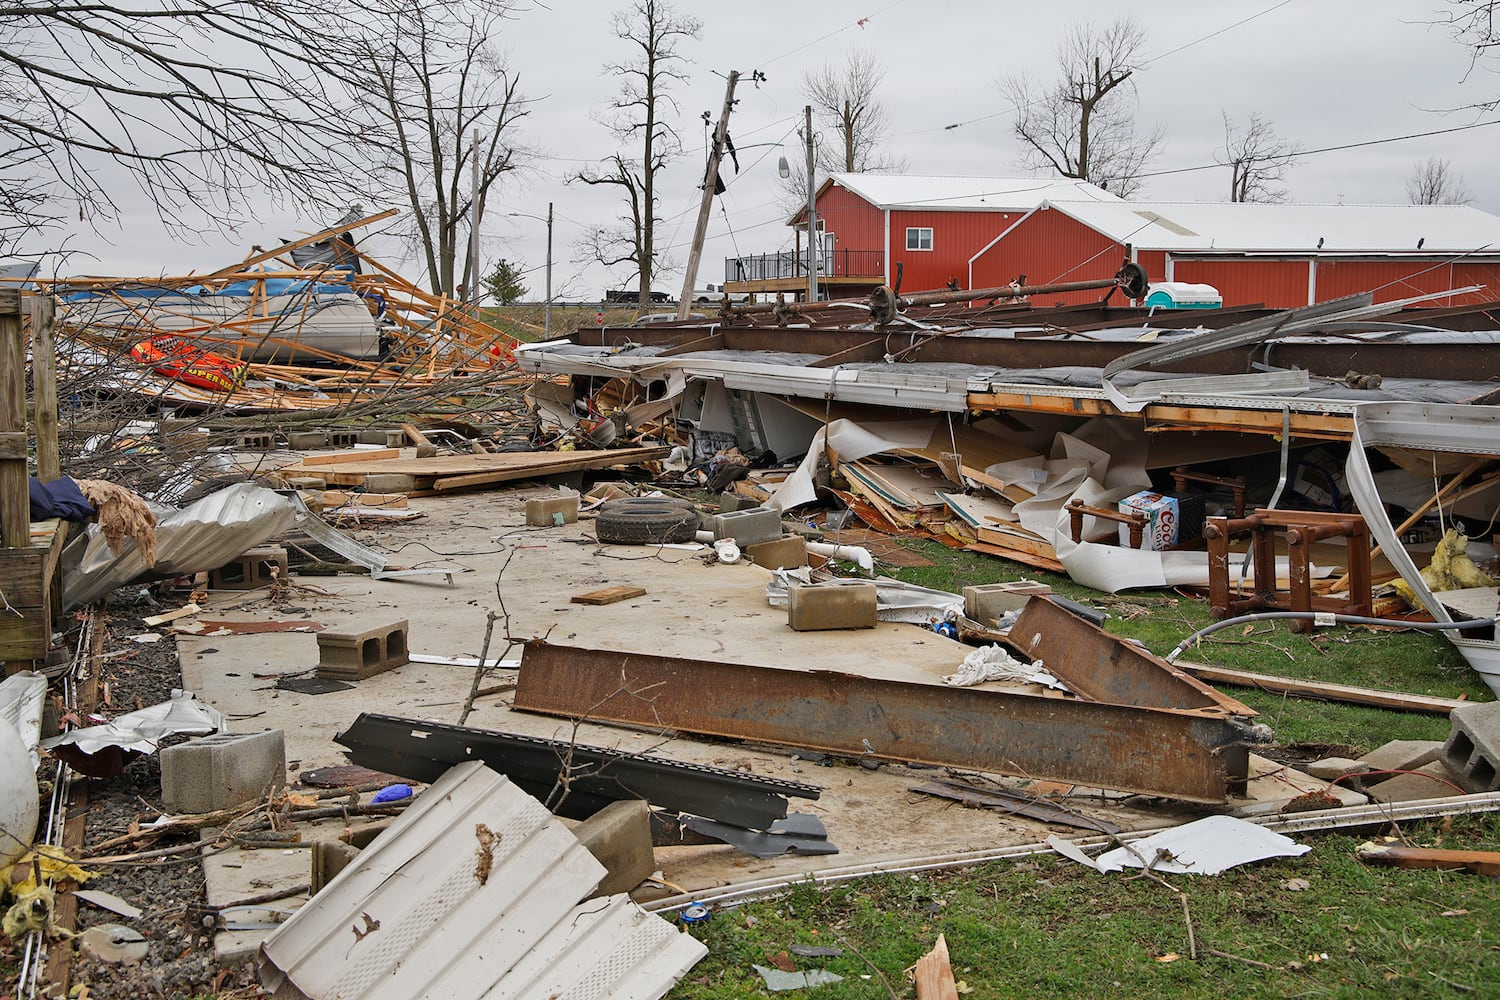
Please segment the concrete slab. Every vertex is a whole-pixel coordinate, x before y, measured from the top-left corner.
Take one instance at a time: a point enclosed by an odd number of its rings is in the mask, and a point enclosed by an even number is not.
[[[500,612],[488,653],[490,659],[520,655],[504,636],[541,636],[588,646],[805,669],[857,671],[872,676],[936,684],[959,665],[968,647],[916,626],[885,623],[859,632],[799,633],[786,627],[786,610],[768,606],[764,591],[770,572],[746,563],[704,565],[697,552],[671,548],[598,545],[588,520],[562,526],[526,527],[524,499],[557,494],[539,487],[423,499],[427,519],[352,530],[362,540],[414,564],[435,552],[474,571],[456,576],[453,588],[429,580],[379,581],[355,576],[298,580],[278,603],[263,592],[212,595],[203,616],[217,620],[307,619],[332,629],[377,615],[408,619],[411,654],[473,658],[482,650],[488,611]],[[830,760],[825,767],[789,753],[583,723],[575,736],[579,741],[820,785],[822,798],[795,807],[823,819],[840,855],[757,860],[726,845],[657,848],[655,861],[667,879],[692,891],[753,878],[788,876],[819,868],[961,853],[1041,840],[1061,828],[908,793],[909,786],[931,777],[932,770],[888,765],[874,770]],[[275,631],[257,635],[178,636],[184,684],[236,723],[284,730],[289,773],[346,762],[332,739],[364,710],[455,723],[473,677],[472,668],[414,661],[329,694],[311,695],[276,688],[277,678],[311,673],[319,661],[315,634]],[[207,859],[209,900],[221,904],[308,879],[310,863],[307,850],[229,851]],[[1081,788],[1063,802],[1131,829],[1159,826],[1200,816],[1198,809],[1090,796]],[[572,739],[573,725],[563,720],[511,711],[504,693],[479,699],[467,724],[545,737]],[[616,585],[639,586],[648,594],[602,607],[570,604],[570,595]],[[1288,785],[1273,778],[1261,786],[1285,800]],[[243,936],[225,937],[225,949],[254,949]],[[511,675],[501,670],[490,685]]]
[[[1412,773],[1397,775],[1373,787],[1370,792],[1371,798],[1380,802],[1393,803],[1455,797],[1465,794],[1456,777],[1440,759],[1421,766]]]
[[[1386,743],[1360,758],[1372,771],[1391,771],[1414,770],[1441,757],[1444,745],[1442,741],[1398,740]],[[1373,782],[1386,780],[1391,775],[1372,775],[1367,781]]]

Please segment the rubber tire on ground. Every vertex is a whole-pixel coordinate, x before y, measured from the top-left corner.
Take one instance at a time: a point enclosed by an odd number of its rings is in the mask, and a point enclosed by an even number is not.
[[[646,545],[692,541],[698,529],[698,513],[689,502],[662,498],[626,498],[605,502],[597,513],[595,523],[598,540],[605,543]]]

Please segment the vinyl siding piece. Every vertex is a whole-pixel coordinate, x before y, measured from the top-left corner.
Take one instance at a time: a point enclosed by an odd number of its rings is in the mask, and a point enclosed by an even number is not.
[[[455,1000],[542,996],[582,1000],[659,997],[706,953],[703,945],[621,896],[579,904],[603,877],[605,870],[540,803],[482,764],[477,761],[453,767],[325,889],[267,939],[262,948],[261,979],[277,1000],[394,1000],[424,996]]]

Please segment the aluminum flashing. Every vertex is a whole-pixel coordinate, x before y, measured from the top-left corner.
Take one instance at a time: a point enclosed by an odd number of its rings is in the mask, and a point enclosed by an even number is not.
[[[1500,410],[1488,407],[1434,404],[1391,403],[1362,405],[1355,411],[1353,436],[1345,470],[1349,491],[1371,534],[1394,569],[1411,586],[1419,602],[1438,622],[1454,621],[1447,608],[1434,596],[1392,525],[1374,479],[1365,448],[1396,447],[1442,453],[1500,457]],[[1474,633],[1447,631],[1443,632],[1496,695],[1500,697],[1500,641],[1496,641],[1493,619],[1477,621]]]
[[[348,757],[356,764],[419,781],[434,781],[452,765],[477,759],[503,774],[529,794],[547,801],[565,768],[571,769],[568,797],[556,807],[561,814],[582,818],[619,799],[641,798],[666,809],[710,818],[742,827],[765,829],[787,814],[789,796],[816,800],[821,791],[815,786],[707,766],[566,742],[363,712],[335,741],[349,749]]]
[[[789,669],[548,644],[534,640],[525,647],[514,708],[751,740],[856,756],[972,768],[1219,804],[1244,788],[1248,770],[1248,744],[1256,740],[1245,707],[1196,682],[1183,684],[1174,669],[1155,681],[1133,683],[1145,704],[1116,704],[1093,698],[1050,697],[1017,689],[952,688],[941,684],[882,680],[828,671]],[[1107,692],[1118,683],[1094,672],[1116,670],[1123,658],[1090,654],[1070,663],[1049,659],[1046,666],[1076,690]],[[1089,625],[1059,610],[1059,626]],[[627,692],[651,689],[649,703]],[[1137,661],[1132,667],[1146,672],[1150,662]]]
[[[262,948],[261,980],[276,999],[355,1000],[522,998],[659,997],[707,952],[701,944],[658,919],[647,917],[623,896],[579,905],[606,871],[541,804],[477,761],[453,767],[325,888],[267,939]]]

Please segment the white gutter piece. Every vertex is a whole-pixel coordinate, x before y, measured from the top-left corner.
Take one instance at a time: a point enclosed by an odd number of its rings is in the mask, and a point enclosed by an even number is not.
[[[543,805],[479,761],[453,766],[341,873],[266,940],[261,949],[260,979],[276,1000],[402,1000],[431,997],[447,1000],[492,1000],[546,997],[561,1000],[657,1000],[707,953],[704,945],[660,919],[647,915],[624,895],[583,901],[605,875],[605,869]]]

